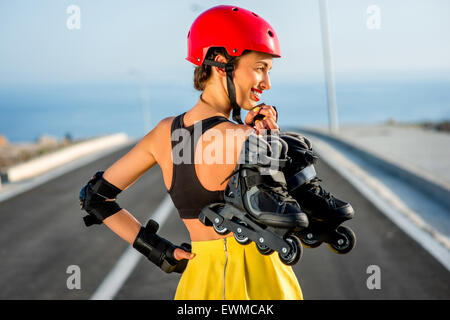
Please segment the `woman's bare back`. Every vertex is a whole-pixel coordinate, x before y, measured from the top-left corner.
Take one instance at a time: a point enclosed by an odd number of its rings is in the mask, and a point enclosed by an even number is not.
[[[251,127],[244,125],[239,125],[229,122],[225,122],[219,124],[207,131],[198,141],[195,152],[195,170],[199,181],[204,188],[210,191],[224,190],[226,186],[226,179],[234,169],[242,146]],[[154,156],[162,171],[164,183],[167,190],[171,188],[173,169],[173,163],[171,143],[171,127],[174,117],[163,119],[158,125],[158,131],[157,142],[159,147],[154,149]],[[192,241],[200,241],[220,239],[231,235],[222,236],[218,235],[211,227],[204,226],[198,219],[182,219],[188,230]],[[189,126],[202,119],[192,119],[188,111],[184,118],[184,125]]]

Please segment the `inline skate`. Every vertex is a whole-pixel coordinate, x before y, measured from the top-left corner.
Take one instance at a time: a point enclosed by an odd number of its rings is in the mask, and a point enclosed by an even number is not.
[[[354,210],[351,204],[337,198],[322,188],[319,184],[321,180],[316,175],[314,164],[318,159],[317,154],[313,151],[311,143],[308,139],[294,132],[284,132],[279,135],[288,145],[288,149],[287,156],[292,159],[289,164],[282,169],[284,173],[287,181],[288,190],[291,196],[296,199],[303,211],[307,214],[309,222],[309,227],[297,233],[300,238],[303,245],[310,248],[314,248],[319,246],[324,242],[328,244],[331,250],[338,254],[344,254],[350,252],[355,245],[356,239],[354,232],[350,228],[340,225],[345,221],[352,219],[354,215]]]
[[[230,176],[224,180],[230,179],[224,192],[224,203],[216,203],[203,208],[198,218],[204,225],[213,226],[217,234],[224,235],[232,232],[237,242],[244,245],[254,241],[259,252],[265,256],[277,251],[280,259],[285,265],[295,265],[301,257],[303,249],[300,240],[295,234],[300,232],[309,225],[306,215],[301,209],[296,200],[289,195],[284,175],[280,168],[287,160],[287,144],[278,137],[269,137],[264,138],[255,134],[251,134],[244,143],[236,168]]]

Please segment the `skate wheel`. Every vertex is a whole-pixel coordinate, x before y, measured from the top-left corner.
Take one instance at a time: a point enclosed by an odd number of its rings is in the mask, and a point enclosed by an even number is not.
[[[246,236],[242,234],[241,233],[243,229],[239,228],[237,228],[237,232],[234,232],[234,236],[236,240],[236,241],[242,245],[246,245],[251,243],[253,241]],[[244,227],[246,227],[248,224],[246,222],[239,220],[238,223]]]
[[[301,236],[301,242],[305,247],[310,248],[316,248],[318,247],[323,243],[317,239],[314,235],[313,233],[307,233]]]
[[[214,227],[215,232],[221,235],[225,235],[231,232],[229,231],[231,230],[229,230],[225,227],[219,225],[218,227],[216,224],[213,224],[213,229]]]
[[[248,237],[234,233],[234,236],[237,242],[242,245],[246,245],[252,242]]]
[[[354,233],[350,228],[344,226],[340,226],[336,229],[337,235],[337,239],[335,242],[328,244],[331,250],[337,254],[345,254],[349,252],[354,248],[356,241],[356,237]]]
[[[296,236],[292,235],[291,235],[286,238],[286,242],[288,242],[290,248],[289,248],[287,253],[286,254],[282,253],[278,253],[280,260],[286,265],[287,265],[291,266],[296,264],[300,259],[302,255],[303,251],[303,249],[300,241]]]
[[[265,255],[269,255],[273,253],[274,251],[275,250],[271,249],[267,246],[258,242],[256,242],[256,244],[257,248],[260,253],[260,254]]]

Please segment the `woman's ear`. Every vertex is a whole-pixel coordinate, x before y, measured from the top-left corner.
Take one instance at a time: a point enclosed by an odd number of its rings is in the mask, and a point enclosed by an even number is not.
[[[226,64],[227,63],[227,59],[221,55],[219,54],[215,57],[214,61]],[[224,69],[217,67],[212,67],[215,71],[216,72],[221,76],[225,77],[226,75],[226,73]]]

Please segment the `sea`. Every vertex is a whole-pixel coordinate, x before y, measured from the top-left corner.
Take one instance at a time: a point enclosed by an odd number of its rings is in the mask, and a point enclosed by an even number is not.
[[[0,133],[12,143],[29,142],[36,141],[41,135],[49,135],[58,138],[69,137],[75,140],[122,132],[133,138],[140,138],[152,129],[163,118],[177,115],[190,109],[198,101],[200,93],[194,89],[190,83],[177,84],[169,82],[165,83],[104,82],[96,83],[20,85],[0,86]],[[438,122],[450,119],[450,80],[414,79],[399,80],[387,79],[379,80],[336,82],[336,95],[337,117],[340,126],[360,124],[365,125],[392,123]],[[308,83],[291,81],[287,83],[274,86],[262,95],[262,101],[267,104],[276,106],[279,113],[279,127],[305,127],[328,126],[329,120],[326,84],[322,81]]]

